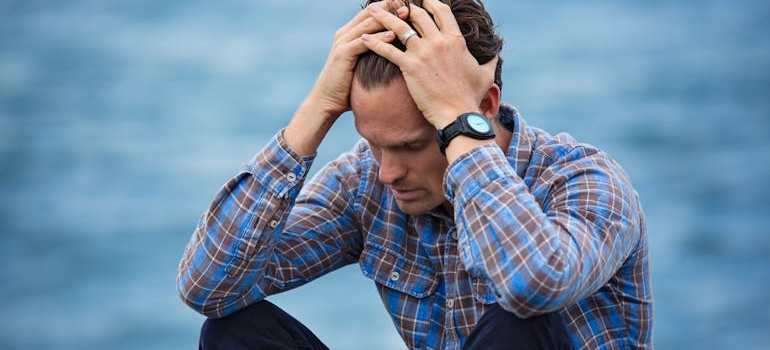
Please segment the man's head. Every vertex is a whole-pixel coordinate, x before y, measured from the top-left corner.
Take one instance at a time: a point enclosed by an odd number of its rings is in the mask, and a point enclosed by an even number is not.
[[[400,70],[396,65],[371,51],[360,56],[356,66],[350,96],[350,100],[358,132],[368,141],[374,157],[379,165],[379,181],[389,186],[400,209],[407,213],[415,215],[423,214],[447,202],[443,195],[443,176],[448,164],[445,156],[439,151],[435,136],[435,127],[426,120],[411,97]],[[496,35],[493,22],[481,3],[476,0],[441,0],[450,4],[452,11],[465,38],[468,49],[480,64],[489,62],[498,56],[502,46],[502,39]],[[499,87],[502,83],[500,79],[502,60],[499,60],[495,74],[495,82]],[[405,51],[400,42],[395,41],[394,45]],[[419,7],[423,1],[413,1]]]

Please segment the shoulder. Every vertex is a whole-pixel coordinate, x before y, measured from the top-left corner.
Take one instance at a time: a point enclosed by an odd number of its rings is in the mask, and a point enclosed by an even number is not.
[[[538,194],[547,193],[551,195],[558,193],[562,189],[572,194],[581,192],[585,190],[589,192],[599,191],[603,193],[611,194],[617,198],[632,203],[636,202],[634,206],[638,206],[638,198],[629,175],[617,161],[603,150],[591,144],[577,141],[574,137],[566,133],[551,135],[540,129],[532,127],[530,130],[534,136],[532,155],[525,176],[525,180],[532,185],[531,190]]]
[[[532,148],[533,155],[531,159],[530,166],[543,170],[547,167],[551,171],[555,171],[559,169],[566,171],[588,170],[593,169],[606,169],[624,178],[628,177],[621,165],[617,162],[607,153],[598,147],[589,143],[581,142],[568,133],[560,133],[555,135],[551,135],[541,129],[534,127],[530,127],[531,135],[534,135],[533,150]]]
[[[328,175],[333,175],[345,177],[354,177],[359,178],[364,177],[377,167],[368,144],[365,139],[359,139],[352,148],[338,155],[336,158],[324,165],[320,173],[327,172],[332,172]]]
[[[371,153],[368,143],[364,139],[359,139],[352,148],[340,154],[335,158],[324,165],[312,178],[309,187],[316,186],[320,184],[342,189],[354,196],[358,196],[372,191],[371,187],[376,185],[377,165]]]

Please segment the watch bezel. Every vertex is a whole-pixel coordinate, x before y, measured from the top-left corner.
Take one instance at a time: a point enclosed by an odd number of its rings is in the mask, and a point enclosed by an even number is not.
[[[440,150],[442,154],[445,154],[446,149],[451,141],[456,137],[461,135],[470,137],[479,140],[491,139],[495,137],[494,129],[489,118],[480,113],[474,112],[467,113],[464,113],[459,116],[451,123],[444,128],[437,130],[436,135]],[[467,118],[472,117],[478,117],[485,121],[489,129],[487,132],[480,131],[470,125]]]

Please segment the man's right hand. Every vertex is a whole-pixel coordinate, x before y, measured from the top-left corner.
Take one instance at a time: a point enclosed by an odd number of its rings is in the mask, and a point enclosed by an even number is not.
[[[393,0],[385,0],[371,4],[360,12],[349,22],[336,32],[333,44],[325,64],[312,90],[301,105],[284,132],[284,138],[288,145],[293,151],[302,156],[314,154],[328,131],[339,116],[350,109],[349,95],[353,77],[353,71],[359,55],[369,50],[360,39],[363,34],[374,34],[384,41],[389,42],[395,39],[395,34],[387,30],[371,16],[371,8],[377,6],[385,11],[389,9],[388,2]]]

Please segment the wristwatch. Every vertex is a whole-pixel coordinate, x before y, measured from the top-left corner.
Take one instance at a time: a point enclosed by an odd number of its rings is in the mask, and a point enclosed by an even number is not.
[[[495,134],[491,124],[487,117],[478,113],[465,113],[460,115],[457,119],[444,128],[437,131],[436,136],[441,153],[444,154],[451,140],[460,135],[467,136],[479,140],[485,140],[494,138]]]

